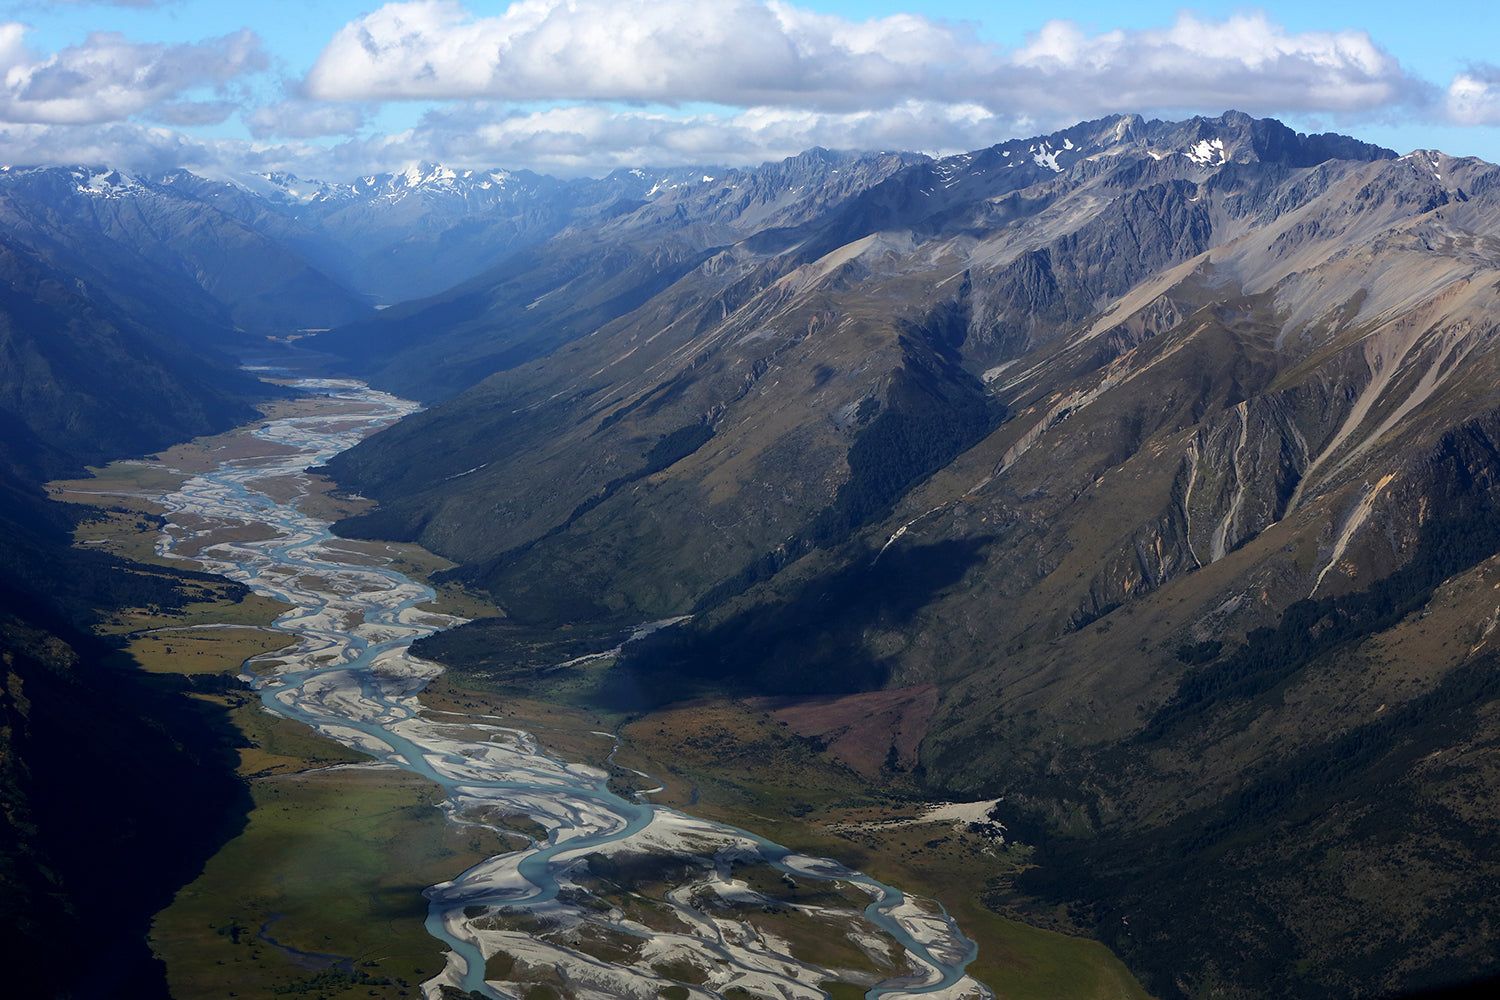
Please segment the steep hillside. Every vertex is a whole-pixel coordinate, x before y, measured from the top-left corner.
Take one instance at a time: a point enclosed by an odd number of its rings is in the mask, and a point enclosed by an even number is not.
[[[150,918],[235,830],[249,803],[235,772],[236,753],[209,713],[174,686],[111,663],[111,649],[8,582],[0,586],[0,872],[0,923],[7,931],[0,950],[10,991],[34,997],[167,997],[164,973],[145,943]],[[66,549],[22,547],[24,554],[48,557],[55,572],[76,574],[71,584],[90,602],[100,599],[112,573],[127,577],[121,567],[68,557]],[[170,601],[179,592],[167,583],[149,597]],[[3,550],[8,561],[19,548],[8,541]]]
[[[37,482],[112,457],[134,455],[254,417],[251,401],[268,396],[267,386],[233,368],[227,358],[202,351],[158,332],[161,315],[151,308],[143,318],[120,307],[107,290],[100,291],[76,276],[53,267],[0,233],[0,420],[7,428],[4,451],[10,462],[21,462]]]
[[[1093,139],[1061,137],[905,169],[794,234],[763,234],[714,255],[638,308],[542,360],[498,374],[461,397],[340,460],[338,468],[364,491],[389,501],[378,517],[382,531],[414,535],[475,565],[501,556],[509,574],[537,580],[523,560],[561,558],[580,576],[562,585],[625,611],[679,612],[790,542],[792,555],[841,541],[847,533],[883,515],[907,489],[984,439],[990,448],[1020,426],[1013,422],[989,437],[1004,415],[1033,402],[995,379],[998,368],[1061,337],[1069,316],[1234,237],[1246,191],[1299,168],[1257,159],[1263,125],[1237,119],[1219,128],[1244,132],[1245,179],[1186,154],[1159,158],[1150,143],[1206,144],[1202,122],[1184,136],[1121,118],[1091,125]],[[630,543],[608,556],[598,549],[618,534],[610,513],[634,504],[671,525],[672,541],[656,548]],[[1092,366],[1109,339],[1060,354],[1032,383],[1048,389]],[[896,225],[845,243],[852,218]],[[517,338],[511,330],[475,325],[498,353]],[[1207,198],[1214,177],[1227,187],[1214,221]],[[971,216],[1005,205],[998,223],[982,229]],[[635,596],[670,579],[678,598]],[[404,461],[405,441],[424,451],[422,462]],[[1017,332],[1015,315],[1030,316],[1036,332]],[[1072,172],[1051,169],[1071,156]]]
[[[941,161],[912,163],[816,215],[705,247],[643,277],[615,266],[617,315],[578,311],[567,335],[506,355],[531,334],[501,322],[521,312],[466,310],[468,358],[501,371],[336,460],[335,473],[382,506],[344,531],[419,540],[465,564],[457,575],[489,588],[517,623],[551,624],[697,616],[629,649],[614,689],[678,694],[692,687],[797,694],[940,685],[916,758],[892,751],[935,791],[1005,797],[996,817],[1039,847],[1040,865],[994,904],[1068,916],[1125,953],[1160,995],[1383,995],[1495,970],[1485,942],[1500,872],[1490,748],[1498,736],[1489,662],[1498,562],[1500,168],[1423,151],[1403,157],[1341,136],[1309,136],[1233,113],[1175,124],[1118,117]],[[592,301],[562,268],[579,245],[600,257],[646,250],[602,227],[538,250],[560,275],[549,289],[540,267],[525,271],[525,303]]]
[[[174,312],[170,299],[138,297],[92,272],[81,274],[57,266],[58,257],[0,232],[0,567],[0,674],[0,878],[6,934],[1,949],[9,989],[25,996],[166,996],[165,979],[144,941],[150,917],[233,830],[245,811],[244,790],[235,775],[236,756],[208,714],[176,688],[132,669],[89,630],[111,608],[180,605],[203,581],[166,571],[142,574],[103,552],[71,548],[78,510],[44,500],[41,483],[54,476],[82,474],[84,465],[139,454],[251,419],[269,387],[170,334],[198,323],[194,298]]]

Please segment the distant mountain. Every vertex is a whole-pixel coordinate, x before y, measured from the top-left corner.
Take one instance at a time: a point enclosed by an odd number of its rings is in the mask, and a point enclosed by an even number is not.
[[[693,622],[636,645],[612,677],[616,691],[817,694],[940,686],[915,757],[892,741],[891,762],[942,795],[1004,797],[995,817],[1037,849],[1037,865],[993,904],[1093,931],[1128,959],[1158,995],[1387,995],[1495,972],[1487,927],[1500,916],[1500,786],[1489,760],[1500,739],[1494,634],[1500,573],[1500,167],[1423,150],[1408,155],[1232,113],[1174,123],[1121,115],[947,159],[866,160],[789,163],[776,182],[726,178],[557,235],[453,291],[316,338],[381,383],[442,401],[334,460],[339,480],[382,504],[341,531],[420,542],[465,564],[454,575],[490,590],[518,623],[579,625],[695,613]],[[433,640],[432,655],[483,657],[490,622]]]
[[[704,184],[703,169],[620,170],[603,179],[560,180],[523,171],[458,171],[424,164],[398,173],[369,176],[350,183],[306,181],[283,173],[210,180],[180,169],[152,175],[132,175],[105,167],[0,168],[0,229],[68,268],[169,301],[208,328],[229,327],[257,336],[326,328],[358,319],[376,306],[436,294],[581,221],[595,222],[687,184]]]
[[[728,171],[717,168],[619,169],[603,178],[558,179],[523,171],[462,171],[426,163],[345,183],[305,180],[281,172],[210,179],[182,170],[136,176],[106,167],[0,167],[0,229],[65,268],[137,292],[142,302],[170,302],[174,312],[194,315],[206,340],[224,341],[223,327],[251,338],[345,325],[380,307],[435,296],[571,229],[588,229],[654,205],[658,214],[645,213],[658,229],[690,220],[700,227],[735,216],[780,211],[792,200],[797,173],[824,160],[834,175],[844,157],[819,150],[757,171]],[[847,192],[861,181],[853,175],[842,185]],[[775,195],[757,185],[781,185]]]
[[[799,156],[753,169],[659,175],[640,171],[617,171],[604,180],[572,189],[592,199],[590,212],[574,211],[569,227],[512,254],[501,263],[433,296],[402,304],[314,339],[313,346],[350,359],[354,372],[373,376],[409,395],[425,400],[453,394],[490,374],[543,355],[628,314],[699,268],[720,271],[719,254],[753,236],[785,245],[798,239],[794,231],[922,157],[907,154],[851,155],[813,149]]]
[[[129,176],[114,170],[83,168],[0,169],[0,233],[27,247],[48,263],[104,290],[135,314],[164,326],[164,333],[205,345],[239,346],[306,327],[325,327],[349,321],[371,310],[357,295],[307,261],[295,244],[316,241],[266,210],[231,215],[206,198],[200,181],[184,171],[153,178]]]
[[[322,258],[346,283],[382,306],[436,294],[580,222],[593,222],[635,207],[649,199],[684,185],[702,184],[707,176],[702,168],[617,170],[603,179],[558,179],[525,171],[455,169],[421,163],[401,172],[368,176],[346,184],[303,181],[286,173],[236,178],[233,184],[336,245],[336,259]]]

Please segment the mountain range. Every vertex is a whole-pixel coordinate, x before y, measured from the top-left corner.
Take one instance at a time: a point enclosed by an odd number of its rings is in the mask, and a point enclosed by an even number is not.
[[[935,796],[999,799],[993,819],[1035,849],[1034,866],[989,896],[995,909],[1102,938],[1158,996],[1386,996],[1490,976],[1500,857],[1500,695],[1494,639],[1500,588],[1500,166],[1430,151],[1396,152],[1233,112],[1176,123],[1120,115],[954,157],[811,152],[754,170],[619,171],[597,182],[426,167],[340,186],[285,178],[128,177],[105,169],[12,169],[0,174],[0,243],[10,291],[0,406],[17,497],[45,474],[229,423],[256,392],[221,357],[312,348],[317,362],[430,405],[332,461],[327,472],[380,506],[338,526],[347,535],[416,542],[461,564],[450,576],[489,593],[506,612],[428,640],[427,656],[518,684],[550,664],[546,635],[593,636],[607,649],[621,627],[682,615],[692,619],[628,646],[597,700],[639,709],[695,694],[771,696],[825,705],[813,737],[874,778],[902,776]],[[165,397],[149,435],[105,437],[100,414],[61,405],[77,397],[112,412]],[[79,356],[113,355],[132,375],[107,388],[87,380]],[[890,743],[858,757],[851,732],[890,726]],[[879,689],[893,708],[871,720],[860,696]]]

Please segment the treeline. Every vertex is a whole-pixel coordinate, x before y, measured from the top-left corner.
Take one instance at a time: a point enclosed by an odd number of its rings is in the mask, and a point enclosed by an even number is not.
[[[885,408],[856,438],[848,453],[849,477],[838,489],[833,503],[819,512],[806,532],[812,547],[827,547],[843,541],[858,528],[889,515],[897,501],[913,486],[931,475],[994,428],[995,419],[983,399],[963,398],[956,400],[933,400],[930,404],[909,409]]]
[[[498,691],[550,698],[584,707],[633,712],[700,695],[835,694],[878,689],[888,680],[889,664],[870,650],[864,638],[869,628],[898,629],[945,589],[957,583],[980,559],[990,537],[893,548],[878,560],[866,549],[840,562],[840,568],[806,580],[762,604],[749,605],[713,624],[706,619],[663,629],[626,645],[612,666],[596,674],[576,668],[557,670],[558,663],[611,649],[629,637],[628,623],[604,619],[558,628],[520,624],[511,619],[478,621],[419,641],[413,652],[480,679]]]
[[[607,652],[624,642],[630,635],[630,623],[604,621],[573,625],[564,629],[523,624],[508,619],[481,619],[419,639],[411,649],[416,656],[440,662],[451,669],[480,678],[497,690],[532,695],[547,685],[549,675],[557,665],[589,655]],[[556,678],[563,682],[572,681],[571,676]]]
[[[981,381],[963,369],[957,348],[962,344],[970,321],[969,286],[966,280],[958,299],[936,307],[920,322],[908,325],[900,339],[904,360],[888,389],[885,404],[877,409],[862,404],[857,415],[863,424],[848,453],[849,479],[841,485],[832,503],[815,517],[806,534],[813,547],[827,547],[840,543],[860,527],[889,515],[900,497],[991,432],[1005,418],[1004,408],[991,401]]]
[[[507,569],[530,550],[566,532],[581,518],[632,484],[666,469],[694,453],[715,436],[713,424],[701,421],[677,429],[662,436],[647,452],[640,467],[609,481],[591,496],[575,506],[566,519],[534,539],[489,560],[467,564],[436,574],[434,580],[479,587],[498,593],[506,589]],[[520,595],[512,593],[512,611],[538,624],[561,623],[598,617],[603,610],[575,588],[559,590],[532,586],[527,592],[544,591],[542,598],[528,600]],[[352,518],[335,525],[336,530],[349,530],[358,537],[378,524],[379,510],[361,518]],[[385,537],[378,534],[367,537]]]

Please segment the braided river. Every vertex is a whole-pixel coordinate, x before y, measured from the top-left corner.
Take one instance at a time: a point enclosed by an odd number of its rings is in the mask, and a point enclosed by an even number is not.
[[[502,953],[512,968],[550,970],[574,997],[682,997],[756,996],[796,1000],[826,998],[828,982],[854,983],[870,998],[988,998],[992,994],[964,971],[976,950],[937,903],[911,896],[831,860],[800,855],[754,834],[651,804],[648,792],[629,798],[610,792],[604,771],[544,755],[531,735],[492,716],[461,717],[426,710],[419,700],[422,687],[442,670],[409,654],[412,641],[463,621],[423,609],[435,596],[429,588],[339,543],[326,522],[305,514],[297,504],[311,480],[307,470],[420,407],[351,380],[301,379],[296,387],[335,401],[326,414],[269,419],[253,431],[273,456],[230,459],[160,499],[168,525],[157,547],[162,556],[190,550],[197,564],[291,605],[272,627],[287,634],[288,647],[248,664],[245,679],[256,687],[264,707],[371,756],[373,765],[411,771],[441,786],[450,821],[499,830],[502,817],[526,816],[541,829],[523,848],[496,856],[427,889],[427,929],[448,950],[444,970],[422,986],[424,996],[437,1000],[444,985],[493,997],[519,997],[525,989],[502,978],[486,979],[486,965]],[[652,857],[653,870],[677,873],[652,920],[599,898],[594,871],[604,859],[635,861]],[[812,959],[796,939],[746,915],[781,913],[838,936],[871,960],[866,970],[852,972]],[[838,889],[829,905],[786,904],[762,883],[754,887],[735,875],[756,866],[788,885],[819,883]],[[229,522],[267,525],[276,538],[198,546],[206,532]]]

